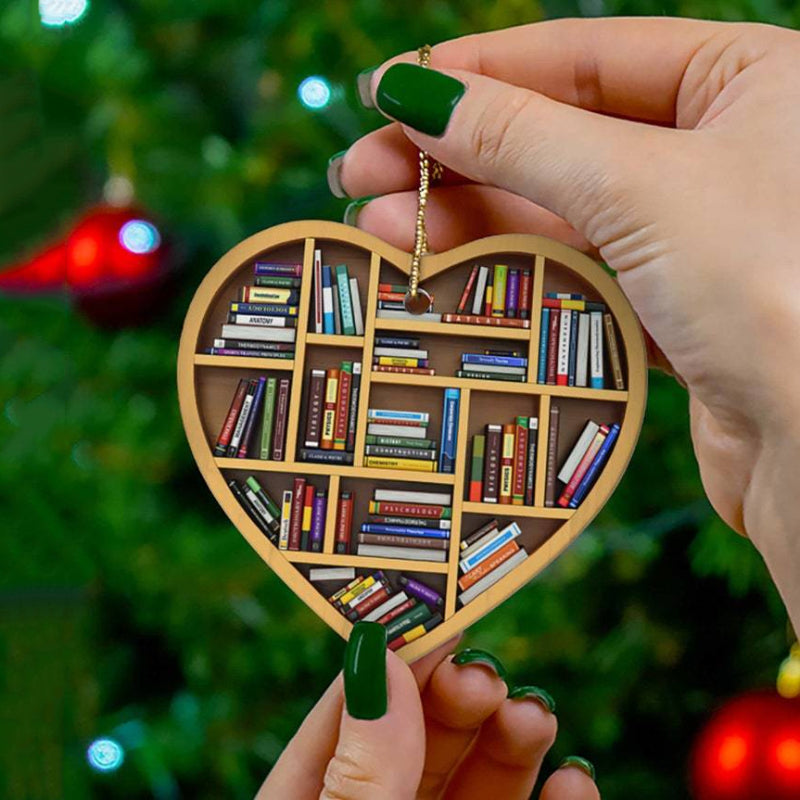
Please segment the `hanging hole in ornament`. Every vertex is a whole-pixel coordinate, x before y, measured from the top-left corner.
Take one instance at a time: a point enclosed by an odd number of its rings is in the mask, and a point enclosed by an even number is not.
[[[432,302],[431,298],[427,291],[418,287],[415,295],[409,289],[404,298],[404,304],[407,312],[414,315],[421,315],[428,312],[431,308]]]

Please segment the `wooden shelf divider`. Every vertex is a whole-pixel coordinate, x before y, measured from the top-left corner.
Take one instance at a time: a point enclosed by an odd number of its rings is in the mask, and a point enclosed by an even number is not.
[[[500,517],[536,518],[543,519],[568,519],[575,513],[575,509],[567,509],[560,507],[527,506],[472,502],[463,502],[461,509],[462,514],[469,513],[483,514]]]
[[[534,507],[544,507],[545,486],[546,482],[547,450],[549,430],[550,396],[544,395],[540,397],[538,428],[537,457],[534,492]]]
[[[376,318],[375,327],[380,330],[387,330],[460,337],[492,338],[514,340],[528,340],[530,336],[530,329],[482,325],[477,325],[385,318]]]
[[[334,554],[335,531],[340,490],[340,476],[336,474],[331,474],[329,479],[327,508],[323,542],[323,554]]]
[[[294,367],[294,359],[280,359],[264,357],[225,356],[206,354],[194,354],[194,365],[199,366],[254,369],[265,370],[275,370],[292,371]]]
[[[528,373],[527,377],[528,383],[536,383],[538,375],[541,316],[544,286],[545,258],[540,254],[535,256],[534,263],[531,304],[530,313],[531,325],[528,355]]]
[[[360,349],[364,346],[364,337],[360,336],[328,334],[308,333],[306,336],[306,343],[311,345],[326,346]]]
[[[448,564],[444,562],[429,562],[406,559],[382,558],[370,556],[319,553],[304,551],[279,551],[289,562],[308,564],[316,564],[328,566],[345,566],[362,567],[372,570],[380,569],[442,574],[446,574],[448,570]]]

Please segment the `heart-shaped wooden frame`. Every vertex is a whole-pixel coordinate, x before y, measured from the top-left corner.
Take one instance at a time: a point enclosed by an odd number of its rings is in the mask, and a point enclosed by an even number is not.
[[[587,497],[574,512],[559,508],[508,506],[492,507],[492,516],[564,521],[548,534],[523,563],[463,608],[456,610],[457,545],[461,515],[488,514],[489,510],[461,500],[466,473],[468,413],[462,413],[458,432],[460,449],[455,476],[436,474],[405,478],[408,482],[450,485],[453,489],[453,543],[446,569],[453,570],[447,586],[445,622],[398,651],[408,662],[417,659],[484,615],[551,563],[591,521],[614,490],[631,457],[641,427],[646,399],[647,365],[643,334],[632,308],[612,277],[589,257],[556,241],[533,235],[500,235],[482,239],[422,259],[421,278],[423,284],[459,265],[501,256],[527,260],[534,277],[530,332],[508,334],[509,329],[485,328],[478,335],[490,340],[512,338],[529,340],[531,372],[535,374],[541,302],[549,270],[559,292],[589,288],[594,298],[604,301],[618,325],[626,391],[543,385],[533,382],[490,388],[489,383],[441,376],[425,377],[370,372],[378,279],[381,268],[410,272],[410,255],[359,229],[333,222],[312,220],[285,223],[253,235],[230,250],[210,270],[198,288],[185,319],[178,357],[178,390],[183,424],[195,459],[204,478],[226,515],[259,555],[311,609],[345,639],[352,626],[305,577],[295,565],[343,565],[390,569],[389,560],[328,554],[278,551],[253,523],[228,488],[222,469],[330,476],[331,498],[338,494],[340,480],[398,481],[383,470],[363,468],[357,439],[355,466],[294,463],[305,350],[326,344],[329,337],[308,332],[314,246],[344,250],[362,259],[369,281],[365,310],[364,369],[358,426],[364,429],[371,384],[396,384],[413,388],[462,386],[462,408],[469,407],[470,393],[539,398],[540,446],[546,433],[546,412],[553,396],[561,403],[576,403],[579,415],[586,403],[599,403],[607,409],[614,407],[622,429],[609,460]],[[287,462],[213,458],[212,450],[220,419],[208,420],[200,409],[227,408],[237,378],[247,369],[252,374],[265,371],[268,359],[236,358],[205,355],[198,352],[216,333],[235,288],[249,282],[253,260],[268,254],[272,260],[303,260],[304,268],[299,307],[297,350],[291,369],[294,411],[287,422]],[[441,323],[402,323],[377,327],[398,330],[414,328],[435,336],[476,337],[461,325],[448,325],[446,334]],[[539,446],[536,471],[543,473],[546,448]],[[329,502],[327,528],[334,528],[335,502]],[[326,533],[326,548],[331,546],[333,534]],[[544,489],[537,485],[537,499]]]

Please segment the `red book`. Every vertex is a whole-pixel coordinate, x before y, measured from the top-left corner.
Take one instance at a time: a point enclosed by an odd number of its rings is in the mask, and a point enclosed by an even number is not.
[[[417,604],[417,600],[413,597],[407,599],[399,605],[392,609],[382,616],[376,621],[380,624],[385,625],[389,622],[412,608]]]
[[[515,428],[515,449],[513,473],[512,504],[517,505],[523,505],[525,497],[526,462],[528,445],[528,435],[527,418],[523,417],[517,417]],[[520,419],[524,420],[525,424],[521,424]]]
[[[602,424],[575,470],[571,478],[558,500],[558,505],[567,508],[574,493],[593,461],[609,432],[609,427]]]
[[[396,292],[379,291],[377,296],[377,300],[401,302],[404,302],[405,298],[405,294]]]
[[[550,313],[550,321],[548,337],[547,367],[546,374],[546,384],[555,385],[556,381],[556,374],[559,338],[560,318],[560,311],[556,309],[552,309]]]
[[[234,395],[227,415],[224,422],[214,449],[214,456],[220,457],[225,456],[226,451],[231,439],[235,424],[242,407],[249,383],[247,379],[241,379]]]
[[[349,417],[350,395],[352,380],[352,362],[344,362],[340,371],[336,407],[333,448],[335,450],[345,450],[347,439]]]
[[[487,424],[485,431],[486,440],[485,447],[483,486],[483,503],[497,503],[499,498],[500,466],[501,453],[503,433],[501,425]]]
[[[374,365],[372,368],[374,372],[383,372],[401,374],[434,375],[435,375],[435,369],[431,368],[409,367],[402,367],[383,365]]]
[[[518,313],[521,319],[530,319],[530,314],[532,287],[532,274],[530,270],[525,270],[521,272],[520,281],[519,302]]]
[[[348,617],[353,621],[362,618],[386,601],[392,592],[385,586],[357,605],[353,610],[348,613]]]
[[[342,492],[340,496],[335,531],[335,552],[338,554],[345,554],[349,553],[350,548],[353,511],[353,497],[352,492]]]
[[[288,550],[300,550],[302,529],[303,512],[305,496],[305,488],[306,482],[305,478],[299,477],[294,478],[290,521]]]
[[[479,269],[478,265],[473,266],[464,288],[456,310],[456,314],[461,314],[465,311],[469,296],[476,279],[477,274]]]
[[[284,450],[285,445],[290,386],[290,378],[283,378],[279,380],[278,395],[276,403],[275,418],[272,448],[272,460],[276,461],[280,461],[284,460],[285,454]]]
[[[317,248],[314,253],[313,279],[314,285],[315,309],[315,333],[324,333],[323,324],[323,298],[322,275],[322,266],[321,251]]]
[[[446,313],[442,315],[442,322],[449,323],[457,323],[523,329],[530,329],[530,319],[511,318],[484,316],[469,315],[465,314]]]
[[[320,448],[325,380],[325,370],[312,369],[309,380],[308,397],[308,405],[306,417],[305,442],[305,448]]]

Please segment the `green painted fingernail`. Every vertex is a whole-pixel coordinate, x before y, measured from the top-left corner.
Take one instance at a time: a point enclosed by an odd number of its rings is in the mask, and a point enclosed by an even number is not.
[[[452,659],[452,663],[457,665],[481,664],[492,668],[502,680],[507,683],[507,673],[505,668],[500,660],[492,654],[484,650],[467,648],[456,654]]]
[[[551,713],[555,712],[556,705],[553,697],[545,690],[540,687],[534,686],[521,686],[513,689],[508,695],[509,699],[533,699],[538,701]]]
[[[366,108],[371,109],[375,107],[371,97],[370,88],[371,77],[377,67],[373,66],[358,73],[356,80],[357,94],[362,105]]]
[[[348,225],[355,226],[357,221],[358,216],[363,207],[376,198],[378,196],[369,196],[357,199],[352,202],[346,207],[343,218],[343,222]]]
[[[465,83],[438,71],[412,64],[400,63],[390,67],[383,75],[378,86],[376,96],[378,108],[385,114],[419,131],[432,136],[441,136],[444,132],[454,109],[466,91]]]
[[[570,767],[575,767],[582,770],[593,780],[595,780],[596,773],[593,764],[586,759],[578,756],[569,756],[563,760],[559,766],[559,769]]]
[[[354,718],[367,720],[378,719],[387,712],[386,641],[386,634],[384,626],[377,623],[360,621],[354,625],[347,644],[344,659],[344,682],[347,711]]]
[[[327,179],[330,191],[336,198],[346,198],[348,196],[341,183],[341,171],[344,157],[347,151],[346,149],[336,153],[328,159],[327,172]]]

